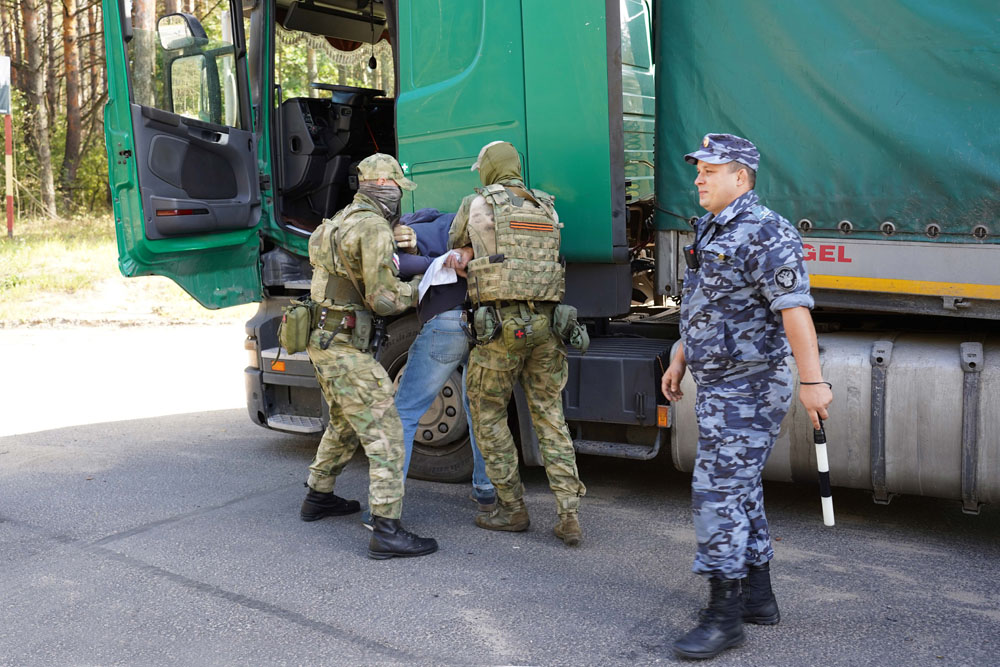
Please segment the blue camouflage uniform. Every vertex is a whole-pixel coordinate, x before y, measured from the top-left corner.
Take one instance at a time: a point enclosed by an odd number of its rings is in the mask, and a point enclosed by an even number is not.
[[[692,484],[693,513],[698,547],[693,569],[696,573],[729,579],[744,578],[750,565],[762,565],[774,557],[763,502],[761,474],[792,400],[793,379],[785,358],[791,353],[779,311],[797,306],[813,307],[807,270],[804,265],[801,237],[789,221],[762,205],[752,189],[731,202],[719,215],[708,214],[696,222],[696,255],[701,267],[687,269],[684,277],[680,325],[686,361],[697,385],[696,412],[699,425],[699,443]],[[693,164],[700,160],[716,164],[738,161],[756,170],[760,160],[755,147],[748,141],[732,135],[709,134],[703,142],[703,149],[684,157]]]

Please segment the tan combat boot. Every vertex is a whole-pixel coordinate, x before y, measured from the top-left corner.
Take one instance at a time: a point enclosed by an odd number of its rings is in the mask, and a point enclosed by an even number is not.
[[[527,530],[530,524],[528,511],[522,498],[508,504],[498,498],[496,506],[490,513],[478,513],[475,518],[476,525],[487,530],[518,532]]]
[[[560,521],[554,528],[554,533],[558,537],[568,546],[577,546],[582,538],[582,531],[576,513],[560,514]]]

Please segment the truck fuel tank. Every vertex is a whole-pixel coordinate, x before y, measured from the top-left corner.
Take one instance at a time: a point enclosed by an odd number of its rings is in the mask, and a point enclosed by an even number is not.
[[[960,500],[966,512],[976,513],[980,504],[1000,502],[1000,387],[1000,339],[994,334],[935,334],[882,332],[820,334],[819,339],[823,377],[833,384],[834,398],[825,427],[828,438],[831,482],[835,486],[873,490],[875,502],[887,503],[893,494],[910,494]],[[797,378],[792,404],[764,472],[764,479],[809,483],[817,476],[811,423],[798,400]],[[681,384],[686,399],[673,405],[671,437],[673,462],[680,470],[692,471],[696,454],[698,432],[694,411],[695,383],[688,373]]]

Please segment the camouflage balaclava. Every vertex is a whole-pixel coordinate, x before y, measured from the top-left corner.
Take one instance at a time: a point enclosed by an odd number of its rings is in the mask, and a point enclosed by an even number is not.
[[[478,169],[481,181],[484,186],[512,181],[521,184],[521,163],[517,152],[513,145],[507,142],[494,142],[484,147],[473,169]]]
[[[418,185],[405,177],[402,167],[393,156],[381,153],[376,153],[367,157],[358,163],[359,192],[369,197],[377,203],[390,223],[395,223],[400,217],[400,202],[402,195],[401,189],[414,190]],[[386,183],[382,185],[376,184],[379,179],[386,179]]]
[[[390,181],[383,185],[378,185],[376,181],[361,181],[359,184],[359,191],[374,200],[383,210],[384,216],[388,219],[390,223],[395,223],[400,216],[399,209],[402,193],[401,188],[393,182]]]

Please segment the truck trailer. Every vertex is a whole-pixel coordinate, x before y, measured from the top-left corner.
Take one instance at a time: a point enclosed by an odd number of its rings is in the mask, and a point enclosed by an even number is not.
[[[356,164],[375,151],[395,154],[418,189],[403,196],[402,209],[453,211],[479,182],[470,168],[483,144],[506,139],[520,150],[526,184],[554,194],[563,227],[567,297],[589,329],[592,344],[584,356],[571,349],[564,407],[578,453],[647,460],[668,454],[678,469],[691,471],[698,437],[692,400],[670,405],[658,386],[679,333],[677,308],[685,264],[680,249],[693,240],[692,221],[701,215],[693,185],[694,170],[681,159],[709,132],[731,132],[754,140],[763,155],[755,189],[764,203],[795,224],[802,235],[814,298],[822,368],[835,396],[827,426],[833,484],[870,490],[878,504],[902,493],[956,500],[970,513],[1000,498],[1000,28],[993,2],[798,2],[717,3],[691,0],[407,0],[103,0],[108,79],[105,129],[120,268],[124,276],[167,275],[208,309],[259,301],[259,311],[245,326],[247,410],[254,423],[277,431],[320,434],[327,413],[307,355],[279,350],[276,332],[283,306],[309,289],[308,236],[319,224],[349,202],[357,185]],[[459,372],[455,372],[419,425],[410,475],[443,482],[468,479],[472,466]],[[793,404],[764,473],[766,479],[815,482],[813,430],[802,407]],[[413,313],[391,320],[379,360],[396,379],[420,324]],[[509,411],[526,465],[542,464],[523,394],[516,390]],[[695,394],[690,374],[682,390]]]

